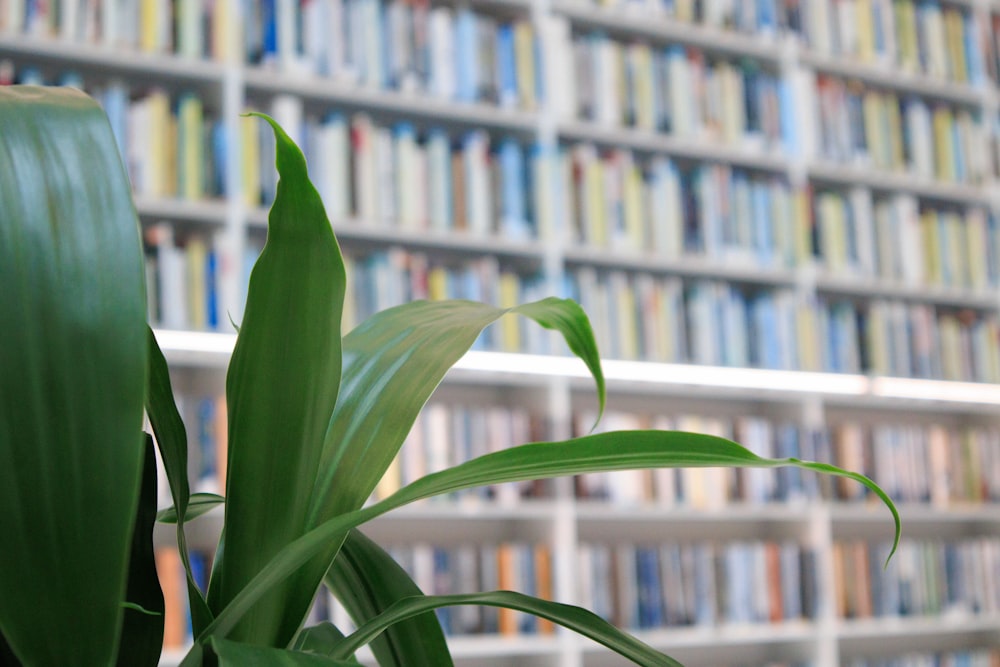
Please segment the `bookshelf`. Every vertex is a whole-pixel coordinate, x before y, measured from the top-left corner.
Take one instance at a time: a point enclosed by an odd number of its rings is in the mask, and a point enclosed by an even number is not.
[[[599,327],[613,417],[713,428],[771,448],[792,446],[884,475],[891,458],[928,451],[935,436],[983,464],[984,480],[944,499],[918,488],[890,476],[909,497],[901,506],[907,538],[919,545],[985,543],[978,568],[987,583],[1000,525],[994,514],[1000,386],[997,334],[1000,311],[1000,123],[1000,5],[992,0],[700,3],[477,0],[423,4],[367,0],[275,2],[273,35],[257,2],[184,2],[114,3],[0,1],[0,80],[74,84],[105,97],[137,187],[136,205],[147,237],[160,338],[191,421],[193,460],[208,461],[217,431],[194,426],[220,412],[224,369],[235,338],[224,323],[239,319],[248,264],[263,242],[270,180],[266,137],[239,114],[248,108],[269,111],[301,142],[313,166],[333,153],[322,184],[340,203],[332,219],[355,274],[392,285],[389,295],[351,294],[352,318],[410,295],[460,295],[491,300],[577,293]],[[642,550],[662,564],[706,548],[741,572],[787,551],[814,592],[809,613],[748,621],[736,613],[723,562],[710,578],[718,588],[714,621],[659,628],[655,612],[641,610],[637,634],[690,665],[762,665],[996,664],[984,650],[1000,648],[1000,608],[955,604],[938,612],[850,618],[838,607],[845,545],[877,543],[889,535],[890,519],[861,499],[836,499],[837,490],[798,478],[725,476],[694,478],[643,477],[647,497],[619,493],[638,477],[556,481],[521,498],[517,489],[420,505],[373,523],[369,534],[398,549],[467,550],[471,543],[542,546],[549,556],[552,595],[567,602],[594,602],[595,589],[578,584],[602,548],[626,563]],[[491,405],[525,413],[533,437],[567,438],[595,401],[584,368],[538,331],[497,327],[498,333],[460,361],[432,405],[439,421],[481,423]],[[454,652],[458,664],[590,667],[620,663],[567,633],[455,635]],[[458,52],[476,36],[505,56],[476,49],[471,71],[409,41],[410,51],[365,52],[354,34],[379,42],[378,12],[396,29],[418,19]],[[197,137],[161,147],[163,164],[137,164],[137,107],[152,97],[171,132]],[[309,19],[345,34],[337,49],[294,29],[299,10]],[[212,514],[191,524],[191,544],[210,550],[220,521]],[[698,94],[686,100],[655,84],[657,75],[689,80]],[[901,153],[879,123],[931,140]],[[898,32],[874,40],[871,17],[890,10]],[[678,490],[701,479],[725,491],[697,499]],[[613,597],[640,586],[616,565]],[[198,102],[197,133],[182,116],[181,100]],[[184,152],[215,168],[192,178]],[[913,50],[917,24],[930,52]],[[368,154],[351,142],[360,133],[372,141]],[[152,168],[164,172],[148,184],[139,176]],[[435,446],[425,456],[462,456]],[[165,653],[164,665],[180,661],[175,649]],[[855,427],[855,450],[842,442]],[[368,206],[372,193],[390,209]],[[752,488],[767,502],[739,495]],[[100,11],[118,12],[107,26]]]

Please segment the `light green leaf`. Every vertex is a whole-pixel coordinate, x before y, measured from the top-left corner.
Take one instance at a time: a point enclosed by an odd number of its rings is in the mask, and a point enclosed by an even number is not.
[[[486,455],[447,470],[432,474],[404,487],[391,496],[373,505],[332,518],[286,547],[217,617],[202,638],[214,635],[225,636],[256,599],[334,543],[341,543],[347,531],[391,510],[421,499],[488,484],[624,469],[674,467],[766,467],[794,466],[853,479],[871,489],[888,507],[895,521],[894,553],[900,534],[900,524],[898,512],[889,497],[868,477],[826,464],[789,459],[767,459],[759,457],[734,442],[713,436],[674,431],[615,431],[553,443],[533,443]]]
[[[317,504],[311,520],[316,524],[346,510],[356,509],[368,498],[399,449],[424,404],[452,366],[469,350],[484,328],[509,312],[524,314],[549,328],[557,328],[593,372],[602,408],[605,400],[604,379],[591,326],[580,306],[571,300],[550,298],[508,309],[467,301],[417,301],[376,313],[344,338],[343,390],[330,424],[324,456],[314,495]]]
[[[301,630],[297,636],[292,648],[298,651],[323,655],[329,655],[333,648],[344,640],[344,635],[337,627],[328,622],[324,622]],[[345,659],[351,664],[361,664],[353,656]]]
[[[310,528],[335,515],[361,507],[398,451],[423,405],[455,362],[468,350],[486,327],[507,313],[518,313],[530,317],[543,326],[560,331],[573,351],[581,356],[594,375],[601,407],[605,399],[605,385],[592,329],[579,304],[569,300],[550,298],[508,309],[467,301],[412,302],[377,313],[345,337],[342,391],[331,422],[313,496],[315,500],[310,521]],[[336,554],[340,544],[336,542],[294,577],[293,589],[309,598]]]
[[[202,516],[218,506],[225,503],[225,498],[219,495],[211,493],[197,493],[191,494],[185,515],[185,520],[190,520]],[[169,507],[158,512],[156,516],[156,521],[161,523],[170,524],[177,522],[177,514],[176,507]]]
[[[377,616],[400,599],[423,595],[421,591],[401,566],[377,544],[356,530],[351,530],[325,579],[328,587],[341,602],[356,623],[360,624]],[[432,665],[446,667],[453,664],[444,634],[435,613],[430,612],[407,618],[394,624],[371,642],[371,647],[380,667],[409,667],[413,665]]]
[[[218,667],[355,667],[358,663],[347,660],[336,659],[286,650],[248,645],[226,640],[212,639],[211,648],[218,659]]]
[[[362,646],[370,642],[394,624],[441,607],[460,605],[481,605],[508,608],[536,615],[568,628],[601,644],[644,667],[683,667],[678,662],[615,627],[594,613],[579,607],[543,600],[512,591],[495,591],[483,593],[412,597],[400,600],[374,619],[366,623],[348,637],[330,655],[335,658],[352,654]]]
[[[146,409],[163,463],[175,508],[181,508],[180,520],[176,522],[176,539],[180,556],[185,570],[186,584],[193,628],[195,635],[205,628],[213,617],[204,596],[195,581],[191,567],[184,529],[184,522],[190,513],[190,494],[188,478],[188,441],[185,427],[174,400],[167,363],[152,330],[147,327],[147,338],[149,349],[149,370],[146,400]]]
[[[306,532],[314,480],[329,422],[337,398],[341,369],[341,316],[345,286],[344,263],[318,193],[308,179],[304,156],[280,128],[270,121],[276,140],[276,164],[280,179],[269,219],[267,242],[251,274],[246,307],[227,375],[227,399],[229,414],[229,451],[223,548],[210,582],[209,605],[216,610],[223,608],[282,548]],[[290,642],[305,615],[323,573],[319,573],[308,591],[291,583],[274,590],[243,622],[233,637],[252,644],[284,646]]]
[[[0,326],[0,499],[0,575],[0,629],[19,660],[32,666],[113,664],[121,626],[129,551],[143,465],[142,414],[146,367],[144,271],[138,223],[116,144],[105,115],[92,99],[74,90],[15,86],[0,88]]]
[[[118,664],[122,667],[154,667],[158,664],[163,643],[164,623],[164,600],[155,565],[153,542],[157,497],[157,468],[154,443],[151,436],[145,435],[145,456],[142,485],[133,535],[126,592],[125,610],[118,654]]]

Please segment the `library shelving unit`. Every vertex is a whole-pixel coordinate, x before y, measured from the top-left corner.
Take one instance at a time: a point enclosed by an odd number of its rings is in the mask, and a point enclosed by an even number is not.
[[[269,111],[303,147],[354,276],[348,321],[409,297],[463,296],[505,303],[554,293],[578,298],[591,315],[606,360],[610,423],[699,429],[728,435],[765,454],[821,458],[867,472],[899,499],[907,543],[887,570],[880,569],[891,517],[852,488],[802,475],[712,471],[593,476],[426,502],[377,521],[365,530],[398,553],[424,586],[511,585],[594,608],[690,665],[873,665],[897,655],[963,654],[1000,647],[1000,474],[1000,5],[991,0],[599,2],[584,0],[398,0],[63,2],[0,1],[0,80],[81,86],[105,104],[132,179],[149,259],[150,315],[173,372],[192,440],[192,485],[217,490],[220,400],[250,264],[263,243],[268,199],[273,191],[266,133],[241,115],[247,108]],[[440,464],[476,453],[469,433],[563,439],[580,431],[596,407],[585,369],[547,335],[504,323],[450,373],[380,493]],[[514,617],[447,615],[457,664],[592,667],[621,664],[599,647]],[[211,550],[221,521],[212,513],[190,525],[194,548]],[[164,654],[164,664],[176,664],[184,630]],[[497,574],[504,558],[520,564]]]

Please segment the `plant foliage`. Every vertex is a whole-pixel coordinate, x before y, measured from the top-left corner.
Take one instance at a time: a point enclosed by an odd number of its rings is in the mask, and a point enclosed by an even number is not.
[[[337,242],[298,148],[273,121],[279,178],[265,246],[251,276],[246,307],[227,377],[229,451],[226,497],[190,493],[187,478],[187,435],[174,403],[166,362],[144,320],[142,257],[135,213],[110,129],[97,104],[79,92],[15,87],[0,90],[0,332],[0,509],[0,656],[27,665],[155,664],[162,635],[162,599],[151,576],[151,525],[156,509],[152,455],[140,428],[146,407],[175,506],[157,516],[175,524],[187,576],[195,643],[183,665],[350,665],[355,649],[370,642],[380,666],[452,664],[434,609],[447,604],[500,605],[535,614],[583,634],[641,665],[672,665],[676,662],[585,610],[508,591],[426,597],[382,548],[353,529],[368,520],[413,501],[474,486],[579,473],[644,467],[792,465],[854,479],[872,489],[891,510],[899,537],[899,517],[889,498],[869,479],[825,464],[760,458],[729,440],[698,434],[662,431],[614,432],[513,447],[422,478],[377,504],[364,506],[432,392],[487,325],[512,312],[557,332],[591,371],[602,408],[606,390],[590,323],[576,302],[551,298],[506,310],[467,301],[415,302],[380,312],[342,338],[341,317],[347,276]],[[206,595],[197,588],[187,559],[184,522],[223,504],[224,528]],[[323,577],[360,625],[348,638],[332,625],[300,627]]]

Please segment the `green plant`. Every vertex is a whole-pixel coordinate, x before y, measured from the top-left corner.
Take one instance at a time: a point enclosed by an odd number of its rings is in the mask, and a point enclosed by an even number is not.
[[[246,308],[227,376],[230,439],[226,498],[190,494],[186,477],[186,436],[172,396],[166,364],[144,319],[143,267],[137,220],[112,134],[101,110],[87,96],[66,89],[0,88],[0,487],[0,663],[35,665],[156,665],[162,639],[162,599],[153,569],[151,535],[156,506],[153,440],[141,431],[144,407],[152,424],[175,504],[159,518],[175,522],[182,557],[186,556],[184,522],[224,501],[226,523],[206,596],[197,589],[185,560],[195,643],[184,664],[351,665],[355,648],[369,642],[380,665],[447,665],[452,662],[432,609],[461,603],[507,606],[545,617],[590,637],[642,665],[672,665],[677,663],[584,610],[509,592],[425,597],[385,552],[354,529],[363,522],[414,500],[478,485],[635,467],[793,465],[852,478],[871,488],[891,509],[899,533],[899,517],[889,498],[868,478],[821,463],[762,459],[729,440],[691,433],[652,431],[604,433],[561,442],[528,444],[479,458],[419,480],[378,504],[362,507],[397,451],[422,406],[448,370],[486,326],[508,311],[472,302],[418,302],[382,311],[342,338],[339,331],[346,277],[340,251],[300,152],[273,121],[280,178],[266,245],[252,272]],[[551,298],[512,309],[559,333],[591,371],[603,407],[604,381],[590,325],[577,303]],[[334,626],[300,627],[323,577],[361,626],[345,639]]]

